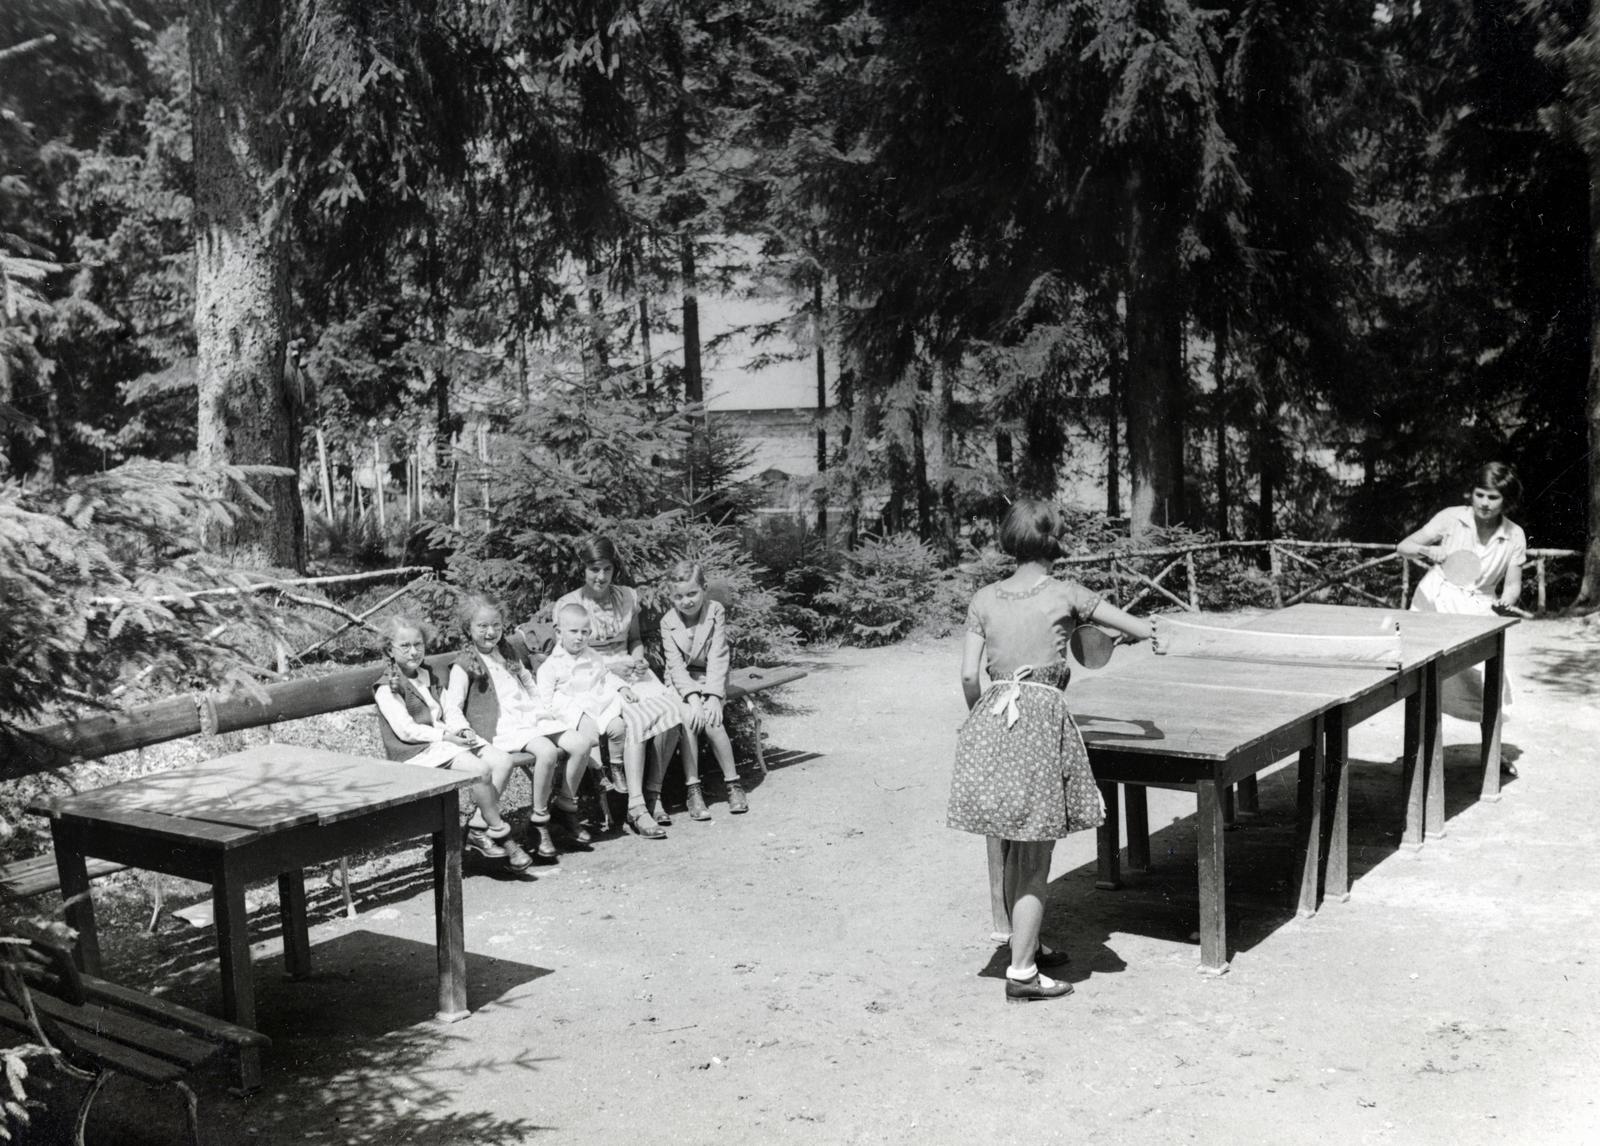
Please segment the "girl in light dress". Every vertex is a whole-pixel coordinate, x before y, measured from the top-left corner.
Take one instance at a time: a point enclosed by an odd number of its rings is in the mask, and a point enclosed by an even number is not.
[[[1512,466],[1493,461],[1480,467],[1474,474],[1466,505],[1447,507],[1395,546],[1401,555],[1434,563],[1419,582],[1411,604],[1411,610],[1452,614],[1487,616],[1497,610],[1514,610],[1520,598],[1527,543],[1524,531],[1505,515],[1521,498],[1521,483]],[[1480,723],[1483,715],[1483,684],[1481,672],[1474,667],[1441,682],[1441,702],[1445,714]],[[1471,586],[1459,586],[1446,578],[1440,566],[1452,553],[1470,551],[1480,560],[1477,579]],[[1505,676],[1504,697],[1510,703],[1509,675]],[[1515,768],[1506,760],[1502,769],[1514,775]]]
[[[683,726],[685,712],[676,692],[664,686],[645,662],[640,627],[640,609],[637,591],[619,583],[625,572],[616,548],[607,537],[589,537],[579,549],[584,585],[559,599],[554,607],[556,614],[569,603],[583,607],[591,623],[590,645],[604,660],[608,668],[628,684],[636,699],[622,702],[623,743],[619,745],[615,736],[607,736],[613,760],[622,755],[629,807],[625,823],[642,838],[665,838],[663,827],[671,824],[660,798],[662,778]],[[645,745],[649,743],[653,749],[647,777]]]
[[[723,718],[730,661],[724,605],[708,597],[704,569],[698,561],[680,561],[669,574],[673,606],[662,618],[660,632],[668,682],[677,690],[687,709],[682,747],[688,812],[695,821],[711,819],[702,794],[699,772],[698,739],[702,733],[710,743],[726,787],[730,814],[747,813],[749,804],[739,779],[733,749]]]
[[[447,725],[458,730],[471,730],[505,753],[525,752],[534,756],[532,804],[528,821],[536,836],[536,852],[542,859],[554,859],[558,854],[550,830],[550,801],[562,751],[585,760],[594,744],[564,722],[538,695],[533,658],[521,641],[506,637],[503,610],[496,600],[480,595],[470,595],[462,601],[459,615],[468,644],[452,664],[443,701]],[[588,835],[577,818],[576,801],[566,792],[557,807],[569,835],[578,843],[588,843]],[[486,835],[506,847],[515,869],[519,851],[525,861],[526,855],[507,834],[498,837],[490,827]]]
[[[977,591],[970,606],[961,669],[962,686],[969,713],[958,734],[947,822],[950,827],[987,836],[991,864],[999,863],[1004,907],[995,911],[997,928],[1005,920],[1012,955],[1006,975],[1006,1000],[1012,1002],[1059,998],[1072,992],[1072,986],[1040,972],[1066,963],[1066,955],[1041,946],[1040,935],[1054,840],[1104,823],[1105,812],[1084,746],[1064,697],[1071,670],[1062,653],[1072,628],[1088,620],[1118,630],[1127,641],[1149,639],[1150,625],[1108,604],[1083,586],[1051,577],[1051,563],[1059,555],[1057,516],[1046,502],[1021,499],[1009,509],[1000,529],[1000,547],[1019,562],[1015,574]],[[981,680],[986,665],[990,683]]]
[[[500,812],[500,799],[513,766],[510,754],[486,742],[469,728],[447,725],[439,689],[424,661],[427,650],[423,622],[403,614],[389,618],[381,628],[388,668],[374,685],[374,700],[380,714],[379,729],[388,758],[425,767],[448,768],[474,777],[467,791],[475,806],[464,840],[464,847],[488,859],[503,859],[525,868],[529,861],[525,852],[511,844],[521,856],[514,859],[506,845],[511,833]]]

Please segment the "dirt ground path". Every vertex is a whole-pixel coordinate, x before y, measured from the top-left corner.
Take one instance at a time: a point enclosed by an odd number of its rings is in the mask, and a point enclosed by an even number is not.
[[[1286,906],[1294,789],[1283,771],[1262,781],[1262,811],[1228,835],[1232,972],[1218,979],[1196,973],[1193,797],[1152,792],[1153,867],[1116,893],[1094,890],[1092,833],[1066,840],[1056,852],[1046,940],[1070,950],[1076,996],[1056,1003],[1003,1006],[1002,955],[988,939],[983,841],[943,827],[953,730],[961,718],[957,637],[817,656],[768,726],[774,769],[752,792],[753,813],[700,824],[679,818],[665,843],[617,837],[520,883],[475,876],[466,883],[471,1018],[448,1027],[432,1023],[432,909],[419,852],[389,870],[363,872],[361,917],[346,922],[323,892],[311,982],[284,981],[270,909],[259,913],[259,1025],[274,1037],[264,1090],[244,1101],[213,1087],[202,1098],[214,1142],[409,1143],[1079,1143],[1579,1143],[1600,1141],[1600,894],[1596,883],[1600,628],[1550,621],[1521,624],[1511,635],[1517,691],[1505,737],[1522,773],[1494,805],[1476,800],[1474,729],[1447,721],[1448,833],[1415,852],[1399,849],[1399,712],[1385,713],[1353,735],[1352,898],[1299,921]],[[207,1006],[209,932],[172,925],[153,945],[178,996]],[[170,1141],[172,1099],[113,1087],[103,1130],[121,1141]],[[111,975],[138,973],[135,939],[115,930],[103,936]]]

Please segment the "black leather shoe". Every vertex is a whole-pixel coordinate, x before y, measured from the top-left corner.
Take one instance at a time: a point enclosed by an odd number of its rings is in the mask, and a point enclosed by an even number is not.
[[[1071,962],[1069,954],[1064,950],[1048,950],[1041,945],[1036,952],[1035,962],[1038,968],[1049,970],[1065,966]]]
[[[1069,982],[1053,980],[1037,973],[1028,980],[1019,981],[1006,977],[1006,1002],[1011,1003],[1054,999],[1073,994],[1074,988]]]

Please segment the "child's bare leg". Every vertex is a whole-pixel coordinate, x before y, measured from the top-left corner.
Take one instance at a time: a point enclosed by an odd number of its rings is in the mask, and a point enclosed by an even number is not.
[[[1022,978],[1036,969],[1035,959],[1044,915],[1044,902],[1047,892],[1049,868],[1054,841],[1023,842],[1010,840],[1006,849],[1005,871],[1012,927],[1010,974],[1015,978]]]
[[[993,928],[991,938],[997,942],[1009,941],[1012,931],[1005,884],[1005,871],[1008,842],[998,837],[989,836],[987,840],[987,861]]]
[[[510,755],[487,745],[476,754],[466,753],[457,756],[449,765],[450,770],[471,774],[475,779],[467,790],[475,806],[467,822],[468,829],[500,830],[506,826],[500,812],[499,797],[512,766]],[[503,777],[500,769],[503,762]]]
[[[536,819],[540,818],[547,819],[549,802],[554,787],[561,750],[550,737],[535,737],[526,748],[536,757],[533,769],[531,815]]]
[[[561,788],[554,798],[555,803],[564,809],[577,810],[577,792],[589,763],[591,753],[597,742],[597,734],[593,721],[585,717],[578,730],[565,732],[557,739],[557,746],[567,755],[567,764],[562,776]]]
[[[725,780],[730,782],[737,781],[738,775],[731,739],[724,725],[710,725],[704,731]],[[686,736],[686,741],[693,738]]]
[[[554,859],[558,853],[550,831],[549,801],[554,785],[561,750],[549,737],[536,736],[526,745],[526,750],[534,755],[532,804],[529,813],[529,825],[533,833],[536,854],[543,859]]]
[[[680,743],[681,755],[686,785],[696,785],[700,784],[698,735],[690,731],[681,736]]]

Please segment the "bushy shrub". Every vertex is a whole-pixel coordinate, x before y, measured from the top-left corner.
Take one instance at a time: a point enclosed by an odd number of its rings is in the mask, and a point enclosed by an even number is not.
[[[13,482],[0,482],[0,642],[8,654],[0,663],[0,744],[5,742],[10,721],[61,715],[83,704],[110,699],[119,685],[152,688],[217,687],[219,680],[249,686],[253,650],[272,646],[273,619],[252,594],[210,595],[207,591],[239,588],[249,580],[241,570],[211,568],[196,550],[205,528],[263,508],[246,483],[255,469],[229,468],[202,473],[182,466],[139,460],[113,470],[31,490]]]
[[[926,614],[943,578],[938,553],[912,533],[898,533],[882,538],[870,538],[846,556],[834,587],[817,594],[818,602],[836,611],[847,625],[846,640],[862,646],[886,644],[906,635]]]
[[[842,555],[801,518],[778,517],[765,519],[758,526],[744,530],[742,543],[757,559],[764,570],[763,582],[777,594],[779,614],[783,621],[794,628],[802,640],[810,642],[837,637],[843,627],[839,614],[818,607],[820,595],[835,587],[844,560]]]

